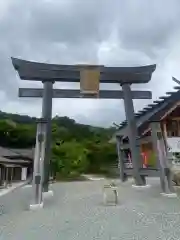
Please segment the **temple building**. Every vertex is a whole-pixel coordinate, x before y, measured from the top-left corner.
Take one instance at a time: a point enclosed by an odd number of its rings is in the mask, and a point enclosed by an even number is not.
[[[142,110],[135,114],[135,118],[138,132],[138,138],[140,143],[141,153],[146,163],[152,162],[153,155],[154,153],[151,138],[151,131],[150,122],[159,122],[160,124],[162,133],[168,150],[174,153],[174,155],[178,155],[180,152],[180,86],[174,87],[175,92],[167,92],[165,96],[160,97],[159,100],[153,102],[153,104],[150,104]],[[122,138],[124,143],[127,143],[128,147],[128,130],[127,121],[122,121],[115,135],[111,141],[115,142],[115,137],[118,136]],[[130,150],[127,147],[127,155],[128,153],[128,149],[130,154]]]
[[[28,178],[32,176],[33,167],[34,149],[12,149],[8,148],[0,147],[0,186],[2,187],[6,187],[14,182],[26,181]]]

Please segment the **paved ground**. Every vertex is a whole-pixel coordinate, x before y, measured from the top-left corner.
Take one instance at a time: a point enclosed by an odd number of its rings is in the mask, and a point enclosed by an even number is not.
[[[7,194],[8,193],[16,189],[17,188],[22,187],[24,185],[28,184],[29,180],[25,181],[22,181],[13,183],[10,185],[9,185],[6,187],[1,186],[0,189],[0,197]]]
[[[99,181],[94,181],[70,183],[59,183],[53,185],[54,195],[52,199],[46,200],[44,209],[34,212],[27,211],[32,198],[31,188],[22,188],[0,198],[0,202],[3,211],[0,216],[0,239],[5,240],[30,240],[49,239],[54,240],[58,239],[71,240],[91,240],[95,239],[110,240],[121,240],[125,239],[142,240],[168,239],[180,240],[180,200],[177,198],[168,198],[160,195],[160,189],[157,181],[151,180],[153,186],[149,189],[138,190],[132,188],[130,183],[122,184],[118,183],[120,204],[117,206],[111,206],[107,207],[102,204],[102,187],[105,182],[103,179]]]

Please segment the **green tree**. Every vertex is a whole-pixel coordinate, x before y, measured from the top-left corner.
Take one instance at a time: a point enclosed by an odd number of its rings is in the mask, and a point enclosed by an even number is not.
[[[116,129],[108,128],[107,129],[78,123],[74,120],[67,117],[60,117],[56,116],[52,121],[52,137],[53,141],[51,167],[54,173],[59,173],[65,176],[75,176],[85,172],[94,172],[98,173],[103,171],[116,162],[117,157],[116,154],[116,149],[114,145],[109,143],[109,140]],[[0,146],[15,148],[29,148],[35,146],[36,134],[36,119],[27,116],[23,116],[16,114],[8,114],[0,111]]]
[[[18,124],[11,122],[13,121],[1,120],[0,123],[0,145],[3,146],[7,147],[24,148],[32,147],[35,143],[36,133],[35,133],[36,128],[35,125]]]
[[[88,149],[88,153],[87,157],[89,162],[89,167],[88,171],[95,173],[99,173],[104,171],[104,170],[108,169],[114,164],[117,162],[117,156],[115,146],[114,144],[106,143],[100,143],[102,142],[97,143],[89,141],[89,142],[86,143],[86,148]]]
[[[64,177],[69,176],[77,176],[86,171],[88,164],[87,155],[87,151],[82,144],[75,141],[70,141],[72,142],[66,142],[62,144],[58,145],[54,145],[53,148],[52,166],[53,170],[60,174],[60,176]]]

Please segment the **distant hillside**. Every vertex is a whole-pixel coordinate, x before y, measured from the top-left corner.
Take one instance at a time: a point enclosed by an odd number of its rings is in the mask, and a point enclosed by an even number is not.
[[[110,138],[115,131],[115,128],[112,127],[110,128],[97,127],[89,125],[77,123],[76,121],[67,117],[63,117],[55,116],[52,120],[53,124],[55,124],[59,127],[63,127],[69,130],[76,138],[83,137],[87,138],[95,132],[96,135],[101,135],[101,137],[103,136],[106,138]],[[31,117],[27,115],[23,115],[8,113],[0,111],[0,120],[6,120],[19,124],[32,124],[36,123],[37,118],[35,117]]]
[[[102,139],[107,140],[111,138],[116,129],[112,127],[110,128],[96,127],[89,125],[82,124],[78,123],[74,120],[67,117],[63,117],[55,116],[52,121],[53,121],[53,124],[55,124],[59,127],[67,129],[71,134],[72,137],[79,140],[90,138],[96,136],[96,139]]]
[[[34,123],[36,122],[36,118],[35,117],[31,117],[26,115],[23,115],[8,113],[0,111],[0,120],[10,119],[11,120],[17,123],[24,123],[22,124]]]

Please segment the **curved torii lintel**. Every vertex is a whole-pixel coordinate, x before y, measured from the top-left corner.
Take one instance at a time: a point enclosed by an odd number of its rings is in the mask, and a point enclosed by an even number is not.
[[[80,78],[80,70],[82,69],[82,65],[65,65],[57,64],[41,63],[28,61],[12,57],[12,63],[15,69],[18,73],[21,79],[26,80],[46,81],[50,81],[54,78],[54,81],[75,82],[79,82]],[[152,65],[133,67],[108,67],[100,65],[84,65],[84,68],[99,68],[100,74],[100,82],[107,83],[146,83],[150,81],[152,74],[156,68],[156,64]]]

